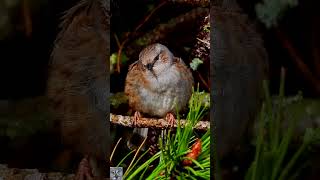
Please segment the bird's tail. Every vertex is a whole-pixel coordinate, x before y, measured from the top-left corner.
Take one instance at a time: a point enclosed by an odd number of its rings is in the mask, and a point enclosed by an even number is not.
[[[135,148],[140,146],[140,145],[143,141],[146,137],[147,139],[148,133],[148,128],[134,128],[131,138],[130,138],[128,142],[127,140],[127,145],[129,149],[135,149]],[[146,147],[142,147],[143,151],[145,148]]]
[[[133,133],[136,133],[140,135],[141,137],[146,138],[148,134],[148,128],[134,128]]]

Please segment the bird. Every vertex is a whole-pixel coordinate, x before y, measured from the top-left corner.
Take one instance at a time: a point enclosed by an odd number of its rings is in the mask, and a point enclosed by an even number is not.
[[[175,57],[172,53],[166,46],[159,43],[156,43],[149,45],[142,50],[139,55],[139,59],[130,65],[125,82],[125,94],[128,98],[128,103],[130,108],[135,111],[133,121],[134,126],[141,116],[141,113],[154,117],[165,118],[172,128],[176,122],[174,115],[178,112],[186,109],[186,107],[192,94],[192,89],[194,82],[192,74],[190,70],[181,58]],[[139,131],[143,134],[147,134],[144,131]]]
[[[106,176],[108,171],[106,159],[109,153],[107,115],[108,117],[107,102],[109,89],[106,59],[108,56],[109,40],[107,31],[110,31],[109,24],[108,3],[104,0],[82,0],[77,4],[66,12],[61,25],[61,31],[59,32],[55,41],[50,60],[47,87],[47,94],[49,99],[51,111],[59,125],[62,139],[65,149],[71,149],[73,153],[83,157],[79,164],[79,168],[76,174],[76,179],[89,179],[94,176]]]
[[[210,7],[210,18],[216,22],[211,27],[211,42],[210,53],[211,57],[210,66],[212,70],[212,82],[211,86],[213,103],[212,102],[211,115],[215,129],[215,144],[217,156],[221,160],[236,152],[237,147],[242,149],[248,147],[245,142],[246,137],[250,137],[254,125],[260,111],[263,98],[263,80],[269,79],[269,59],[263,38],[257,27],[255,22],[250,21],[250,19],[243,9],[238,4],[236,0],[216,1],[216,5]]]

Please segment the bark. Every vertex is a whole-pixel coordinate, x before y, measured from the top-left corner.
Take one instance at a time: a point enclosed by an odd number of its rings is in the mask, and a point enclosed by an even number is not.
[[[154,128],[163,129],[168,128],[171,126],[170,125],[165,119],[145,118],[140,118],[137,123],[135,127],[133,124],[133,116],[124,116],[120,115],[110,114],[110,122],[114,124],[123,126],[128,127],[132,127],[132,128],[136,127],[143,128]],[[210,128],[210,122],[208,121],[199,121],[197,125],[193,128],[200,130],[206,130]],[[180,120],[182,128],[185,125],[186,121],[187,120],[182,119]],[[176,127],[177,127],[177,125],[173,126]]]

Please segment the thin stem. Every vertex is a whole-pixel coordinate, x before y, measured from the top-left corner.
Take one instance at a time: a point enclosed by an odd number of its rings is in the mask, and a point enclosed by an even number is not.
[[[310,70],[296,50],[291,43],[287,38],[283,32],[278,28],[277,30],[276,28],[276,33],[279,39],[281,40],[282,44],[287,50],[289,54],[293,60],[298,69],[301,71],[305,78],[305,79],[309,81],[310,85],[312,85],[314,88],[317,94],[320,94],[320,81],[314,77],[313,73]]]
[[[145,143],[147,139],[147,137],[146,137],[139,147],[134,156],[131,162],[130,163],[130,164],[127,169],[123,177],[125,177],[129,171],[129,170],[131,167],[133,163],[137,156],[137,155],[142,147]]]
[[[302,147],[301,145],[299,149],[294,155],[290,161],[284,169],[281,174],[279,180],[281,180],[285,179],[288,173],[291,169],[295,163],[298,158],[301,154],[307,147],[308,145],[307,143],[303,143]]]
[[[136,34],[136,33],[150,18],[158,9],[167,3],[166,1],[162,1],[159,5],[152,10],[143,20],[135,29],[132,33],[128,32],[126,35],[124,40],[121,44],[118,51],[117,60],[117,72],[120,73],[121,56],[121,53],[125,45],[129,40],[130,35],[135,34]]]
[[[113,149],[113,150],[110,157],[110,162],[111,162],[116,149],[118,145],[122,139],[121,137],[117,142],[114,148]]]

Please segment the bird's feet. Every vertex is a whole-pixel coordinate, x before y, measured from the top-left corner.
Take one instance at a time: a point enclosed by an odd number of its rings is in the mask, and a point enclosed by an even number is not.
[[[132,122],[134,127],[136,127],[139,119],[141,118],[141,116],[140,112],[136,111],[134,114],[133,121]]]
[[[170,126],[170,127],[174,127],[175,124],[176,126],[176,120],[173,114],[171,113],[167,113],[166,115],[166,119]]]
[[[92,171],[89,163],[88,156],[84,157],[81,161],[79,165],[78,170],[75,177],[75,180],[92,180],[93,178]]]

